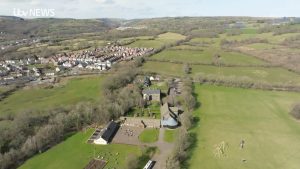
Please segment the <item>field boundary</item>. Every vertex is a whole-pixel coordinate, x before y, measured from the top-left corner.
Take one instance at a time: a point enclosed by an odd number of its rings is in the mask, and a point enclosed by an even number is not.
[[[219,66],[217,65],[213,63],[196,62],[187,62],[179,61],[175,61],[164,59],[159,59],[149,58],[144,59],[147,61],[158,62],[166,62],[176,64],[183,64],[196,65],[213,66]],[[224,64],[224,63],[220,65],[220,67],[247,67],[252,68],[253,66],[253,68],[257,67],[260,68],[258,67],[269,68],[283,68],[279,65],[266,64],[264,65],[250,65],[252,64],[247,65],[231,64]]]
[[[207,79],[195,80],[194,78],[194,83],[202,84],[206,84],[218,86],[231,87],[237,88],[252,89],[256,89],[272,91],[280,91],[295,92],[299,92],[300,94],[300,86],[282,86],[278,85],[262,84],[251,82],[248,83],[244,82],[236,82],[228,81],[220,79]]]

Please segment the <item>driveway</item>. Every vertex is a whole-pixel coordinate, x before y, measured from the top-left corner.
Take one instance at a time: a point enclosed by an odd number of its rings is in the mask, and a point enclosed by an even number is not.
[[[152,160],[156,162],[153,168],[154,169],[163,169],[166,161],[169,155],[172,151],[174,146],[174,143],[169,143],[164,141],[164,134],[166,129],[164,128],[160,128],[159,130],[159,134],[158,141],[154,143],[143,143],[139,141],[138,137],[140,134],[144,129],[143,128],[126,126],[122,126],[118,131],[112,141],[112,143],[119,144],[124,144],[141,146],[156,147],[160,150],[153,156]]]

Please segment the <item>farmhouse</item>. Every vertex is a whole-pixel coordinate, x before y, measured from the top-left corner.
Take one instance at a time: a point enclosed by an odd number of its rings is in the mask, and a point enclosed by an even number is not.
[[[94,141],[95,144],[99,144],[104,145],[108,144],[113,138],[119,128],[119,126],[116,122],[112,121],[107,125],[107,127],[103,129],[102,129],[100,133]]]
[[[161,108],[161,114],[162,116],[161,120],[161,124],[163,127],[172,128],[176,128],[178,125],[178,108],[176,107],[169,107],[168,103],[165,103]]]
[[[146,89],[142,91],[143,96],[144,100],[151,101],[158,101],[160,102],[161,91],[158,89],[153,89],[155,90],[151,89]]]

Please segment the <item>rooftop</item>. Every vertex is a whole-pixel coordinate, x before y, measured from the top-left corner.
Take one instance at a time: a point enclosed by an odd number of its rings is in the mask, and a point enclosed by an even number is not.
[[[118,130],[119,126],[116,122],[112,121],[108,124],[107,128],[103,129],[105,130],[103,134],[101,135],[101,139],[102,138],[108,142],[111,141],[112,138],[116,132]]]

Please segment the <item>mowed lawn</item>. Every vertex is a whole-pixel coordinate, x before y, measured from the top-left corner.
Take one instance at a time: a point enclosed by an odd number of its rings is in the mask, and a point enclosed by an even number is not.
[[[78,102],[87,101],[96,101],[100,99],[101,93],[101,83],[104,77],[105,76],[99,76],[97,77],[91,77],[77,78],[69,80],[66,84],[62,84],[61,86],[50,89],[39,88],[29,89],[22,89],[17,91],[0,102],[0,115],[7,114],[12,114],[28,110],[39,110],[43,109],[54,108],[57,106],[61,106],[74,104]]]
[[[300,123],[293,119],[288,113],[293,104],[300,101],[300,97],[299,93],[279,92],[220,87],[204,85],[205,86],[195,85],[195,91],[198,99],[201,103],[201,107],[195,112],[195,116],[200,119],[196,126],[192,131],[196,133],[197,142],[194,150],[189,154],[193,155],[188,163],[190,169],[284,169],[298,169],[300,156]],[[223,142],[228,145],[224,154],[220,157],[216,157],[215,146]],[[245,145],[243,149],[239,149],[241,140],[245,140]]]
[[[188,63],[203,63],[208,64],[213,63],[214,59],[214,57],[217,53],[220,57],[220,63],[234,65],[261,65],[266,64],[265,62],[254,57],[239,53],[235,52],[228,52],[213,48],[205,48],[201,50],[180,50],[172,49],[166,50],[155,55],[151,57],[158,60],[163,60],[176,61]]]
[[[201,73],[207,75],[213,75],[219,77],[229,77],[246,78],[250,81],[257,82],[265,82],[274,84],[295,85],[300,85],[300,75],[294,73],[282,68],[275,68],[253,67],[222,67],[202,65],[191,65],[191,72],[190,76],[194,77]],[[183,64],[178,64],[166,62],[151,61],[147,61],[143,67],[143,71],[154,72],[167,75],[176,76],[184,76]]]
[[[152,143],[157,141],[158,139],[159,134],[159,130],[157,129],[145,129],[139,136],[139,140],[144,143]]]
[[[141,150],[139,147],[126,145],[113,144],[107,145],[94,145],[85,143],[90,136],[94,130],[90,130],[86,132],[80,132],[72,136],[65,141],[52,148],[49,150],[26,161],[19,169],[83,169],[94,156],[94,151],[96,156],[105,157],[103,158],[109,162],[105,168],[106,169],[111,168],[109,169],[115,168],[122,169],[126,162],[126,160],[129,154],[141,155]]]
[[[164,135],[164,141],[171,143],[174,142],[175,139],[177,135],[178,130],[167,130],[169,129],[165,130]]]

